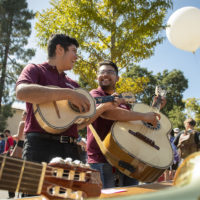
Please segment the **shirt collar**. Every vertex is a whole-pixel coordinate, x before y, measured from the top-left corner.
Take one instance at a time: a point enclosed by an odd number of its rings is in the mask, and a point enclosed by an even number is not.
[[[48,62],[43,63],[44,67],[45,65],[47,69],[53,71],[57,73],[61,76],[66,76],[65,72],[63,72],[60,74],[59,74],[57,69],[56,66],[49,65]]]

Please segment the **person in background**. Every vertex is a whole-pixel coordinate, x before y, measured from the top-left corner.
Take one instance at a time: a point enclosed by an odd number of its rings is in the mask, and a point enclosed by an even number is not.
[[[84,138],[80,136],[79,137],[77,141],[77,145],[78,144],[80,148],[78,149],[80,149],[81,161],[84,163],[88,162],[87,161],[86,145],[86,138]]]
[[[4,133],[7,138],[5,146],[4,153],[5,154],[8,156],[10,156],[13,150],[15,142],[14,144],[14,140],[12,136],[11,137],[11,133],[10,130],[6,129],[5,131],[4,129]],[[15,193],[13,192],[8,191],[8,194],[9,198],[13,198],[15,197]]]
[[[16,140],[16,144],[11,154],[12,157],[21,158],[22,158],[22,154],[24,142],[25,136],[24,131],[24,127],[27,114],[27,112],[25,111],[23,111],[21,121],[19,123],[17,134],[16,133],[15,137],[13,136],[15,140]]]
[[[164,180],[166,181],[173,180],[175,173],[179,165],[180,159],[179,154],[177,148],[174,143],[175,136],[174,129],[172,129],[169,135],[170,144],[171,144],[174,156],[173,163],[165,172],[164,175]]]
[[[5,154],[9,156],[12,151],[14,147],[14,140],[12,136],[11,135],[11,134],[10,130],[6,129],[5,131],[4,129],[4,134],[6,137],[7,138],[6,141],[4,152]]]
[[[5,137],[3,133],[1,133],[0,136],[0,153],[1,155],[4,151],[5,147]]]
[[[131,111],[129,105],[124,102],[117,107],[111,110],[108,110],[102,113],[92,124],[94,128],[100,137],[102,142],[109,132],[114,121],[125,121],[142,120],[150,123],[155,127],[157,123],[157,116],[159,119],[160,115],[159,114],[151,112],[146,113],[142,113]],[[89,127],[87,129],[87,150],[88,162],[92,168],[100,171],[101,179],[103,184],[103,188],[108,188],[115,187],[115,173],[112,166],[108,163],[101,151]],[[90,91],[90,94],[94,97],[107,96],[115,94],[115,88],[116,84],[119,79],[118,72],[118,68],[116,64],[111,61],[104,61],[99,63],[99,67],[98,71],[97,76],[99,87]],[[119,172],[119,182],[118,186],[124,186],[137,185],[138,181],[123,174]]]
[[[177,146],[179,154],[181,158],[181,162],[182,161],[189,155],[200,150],[200,132],[199,132],[194,129],[196,124],[196,122],[194,119],[190,118],[189,118],[184,121],[185,130],[181,131],[176,137],[174,141],[174,144]]]
[[[173,129],[174,133],[174,138],[177,136],[180,131],[180,129],[179,128],[175,128]]]

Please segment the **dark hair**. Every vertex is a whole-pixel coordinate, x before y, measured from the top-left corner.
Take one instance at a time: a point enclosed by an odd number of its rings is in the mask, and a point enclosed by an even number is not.
[[[195,127],[196,123],[196,121],[194,119],[190,118],[189,118],[185,120],[184,123],[188,122],[190,126]]]
[[[117,76],[118,74],[118,68],[116,64],[111,61],[107,60],[105,60],[99,63],[99,67],[97,68],[99,68],[103,65],[109,65],[113,67],[116,72]]]
[[[0,137],[3,138],[5,137],[3,133],[1,135],[0,133]]]
[[[27,112],[24,110],[22,113],[22,115],[27,115]]]
[[[4,133],[8,132],[10,134],[11,133],[9,129],[6,129],[2,132]]]
[[[60,44],[65,50],[66,51],[67,51],[69,46],[71,45],[75,45],[78,49],[79,45],[78,41],[74,38],[71,37],[64,34],[54,34],[52,35],[51,35],[50,39],[49,39],[47,48],[48,50],[48,58],[54,57],[55,55],[55,53],[56,45]]]

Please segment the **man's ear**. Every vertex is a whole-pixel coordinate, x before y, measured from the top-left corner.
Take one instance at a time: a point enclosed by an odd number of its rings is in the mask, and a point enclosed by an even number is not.
[[[62,55],[63,54],[64,48],[59,44],[57,44],[56,47],[56,55]]]

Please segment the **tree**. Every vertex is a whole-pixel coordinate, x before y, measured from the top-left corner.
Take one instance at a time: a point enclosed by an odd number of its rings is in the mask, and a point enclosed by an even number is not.
[[[156,75],[157,83],[158,84],[162,85],[166,88],[167,92],[167,104],[164,109],[164,111],[169,111],[173,109],[174,105],[180,106],[180,107],[183,111],[185,107],[185,104],[182,99],[183,99],[183,93],[188,87],[188,81],[184,76],[183,72],[175,69],[170,72],[168,70],[164,70],[163,73],[159,73]]]
[[[183,96],[183,92],[188,88],[188,81],[184,76],[182,71],[178,70],[175,69],[170,72],[168,70],[164,70],[162,73],[160,72],[155,75],[154,76],[152,71],[149,72],[146,68],[141,68],[140,66],[134,65],[133,65],[131,69],[124,75],[129,78],[130,78],[134,81],[138,79],[139,78],[145,78],[149,80],[145,85],[143,84],[144,91],[140,90],[143,92],[141,93],[137,93],[136,95],[136,99],[145,103],[149,105],[151,104],[153,97],[155,93],[155,87],[158,85],[167,90],[167,96],[166,94],[167,103],[165,107],[163,108],[162,112],[166,114],[170,111],[174,109],[174,106],[178,106],[180,110],[184,110],[185,106],[184,102],[182,100]]]
[[[88,89],[94,88],[96,85],[94,80],[97,69],[97,62],[104,59],[108,59],[116,62],[120,69],[125,68],[126,72],[130,67],[132,62],[136,62],[149,57],[153,55],[155,46],[163,41],[163,37],[159,33],[165,28],[164,19],[167,9],[172,7],[172,0],[153,0],[149,1],[145,0],[134,0],[130,1],[118,0],[93,0],[89,1],[81,0],[51,0],[52,8],[45,10],[37,15],[38,21],[36,24],[36,28],[39,45],[46,48],[47,40],[52,33],[62,32],[77,38],[80,44],[80,57],[79,61],[74,69],[75,73],[80,75],[81,80],[86,83],[88,83]]]
[[[146,80],[145,83],[143,81],[141,85],[141,90],[136,93],[135,94],[137,101],[142,101],[143,103],[150,104],[150,103],[152,100],[152,96],[154,95],[155,91],[155,87],[157,83],[152,71],[148,71],[147,68],[143,68],[138,65],[132,65],[132,67],[128,70],[129,71],[122,76],[129,78],[130,78],[134,81],[132,82],[137,82],[138,79],[142,79],[142,78]]]
[[[27,9],[27,4],[26,0],[1,0],[0,3],[0,115],[1,121],[11,115],[10,109],[7,108],[7,106],[12,104],[14,97],[13,98],[14,92],[14,85],[16,81],[19,74],[24,66],[24,62],[28,62],[35,53],[33,49],[26,49],[25,46],[28,42],[28,38],[31,33],[31,25],[30,21],[34,16],[33,12]],[[2,106],[7,109],[3,109]]]
[[[173,128],[177,127],[183,130],[184,129],[185,129],[183,121],[184,122],[186,118],[186,117],[185,113],[184,113],[182,108],[180,106],[174,105],[172,111],[171,109],[168,113],[168,117],[170,120],[172,124],[172,127],[175,127]]]

